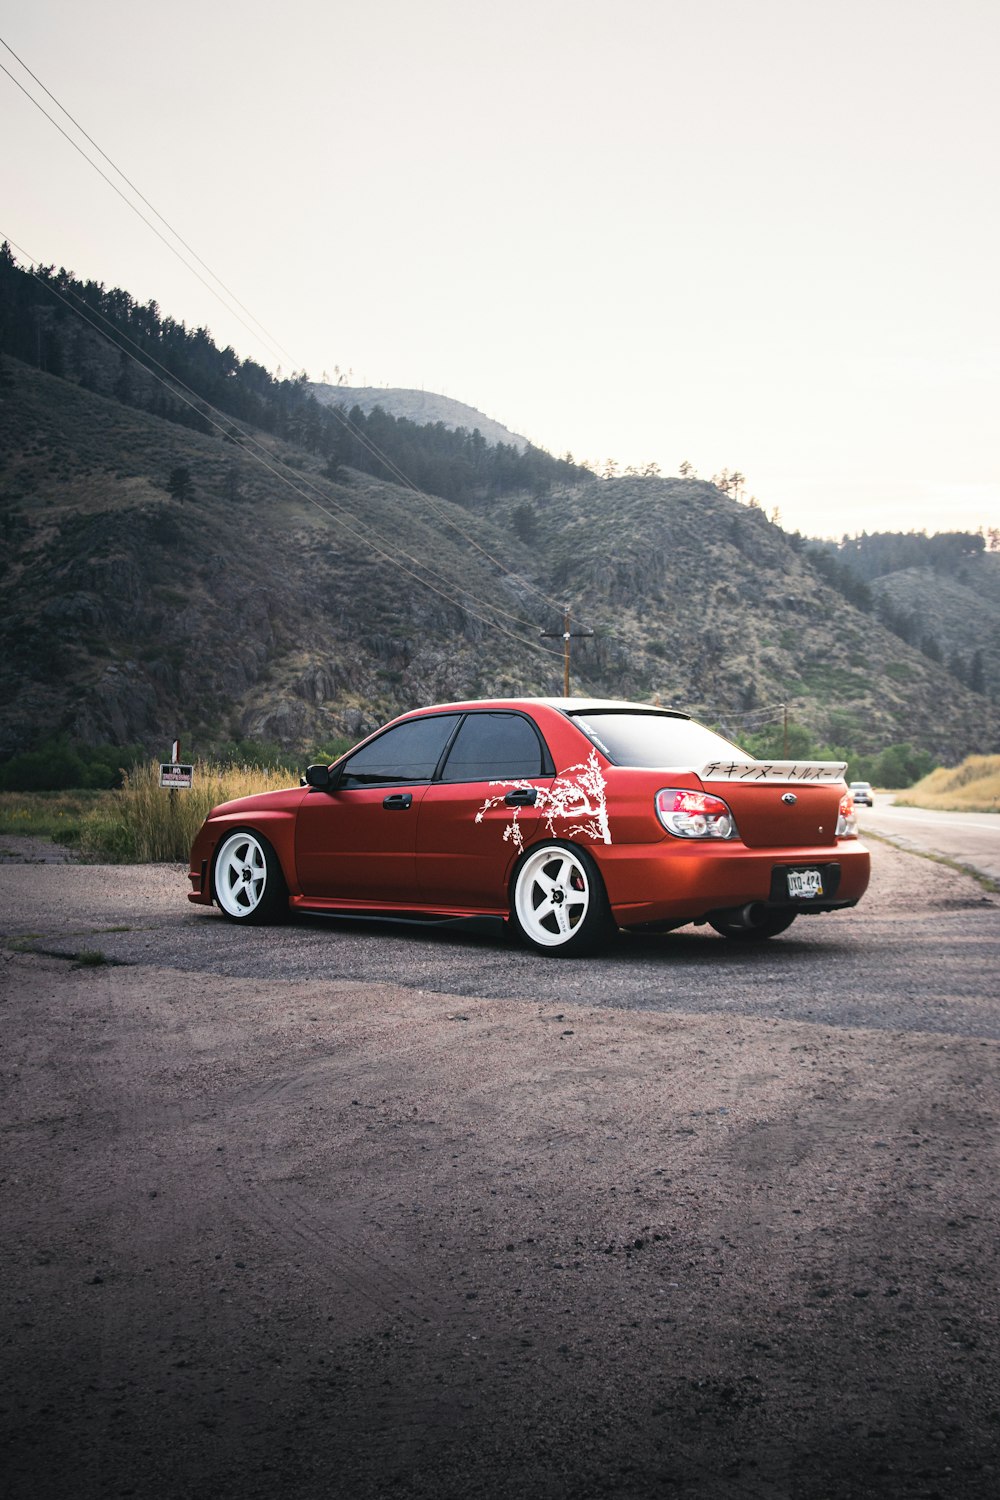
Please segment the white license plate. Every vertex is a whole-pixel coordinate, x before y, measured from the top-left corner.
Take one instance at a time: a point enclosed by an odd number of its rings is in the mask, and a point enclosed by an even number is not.
[[[790,897],[810,899],[823,894],[822,879],[821,871],[815,869],[787,871],[788,893]]]

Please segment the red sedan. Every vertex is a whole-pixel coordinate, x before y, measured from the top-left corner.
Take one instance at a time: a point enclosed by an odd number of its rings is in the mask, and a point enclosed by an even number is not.
[[[502,917],[536,950],[561,956],[592,952],[613,927],[666,931],[695,921],[737,941],[755,941],[782,933],[797,916],[855,906],[869,883],[869,854],[859,841],[842,763],[759,761],[681,712],[613,701],[526,699],[477,701],[431,707],[396,718],[331,765],[309,766],[302,786],[223,803],[210,813],[192,845],[190,898],[244,924],[274,921],[292,912],[441,919]]]

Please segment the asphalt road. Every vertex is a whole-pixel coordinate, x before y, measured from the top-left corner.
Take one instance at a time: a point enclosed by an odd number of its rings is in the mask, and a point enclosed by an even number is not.
[[[610,942],[602,957],[576,962],[533,956],[494,935],[313,922],[248,931],[186,901],[183,868],[0,864],[0,1193],[0,1474],[9,1500],[832,1500],[995,1500],[1000,1393],[999,1188],[1000,901],[962,872],[877,843],[871,892],[856,911],[804,919],[760,949],[737,949],[706,929]]]
[[[858,808],[861,831],[869,830],[909,850],[936,854],[956,861],[996,882],[1000,882],[1000,814],[988,813],[944,812],[895,805],[893,794],[876,793],[875,808]]]
[[[238,927],[186,900],[186,873],[177,866],[0,865],[1,934],[47,953],[99,952],[113,962],[158,966],[205,975],[207,1006],[212,977],[394,984],[417,991],[647,1011],[742,1015],[850,1027],[860,1026],[1000,1037],[1000,1013],[982,997],[995,991],[1000,965],[1000,901],[970,879],[876,842],[870,891],[854,911],[800,917],[785,935],[755,947],[734,946],[704,926],[656,936],[619,935],[599,957],[577,961],[541,957],[513,945],[492,925],[479,932],[456,926],[433,928],[308,918],[274,928]]]

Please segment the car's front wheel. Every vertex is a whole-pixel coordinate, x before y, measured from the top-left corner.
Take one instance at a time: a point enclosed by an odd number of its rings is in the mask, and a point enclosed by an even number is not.
[[[796,912],[768,909],[761,903],[756,903],[728,914],[721,912],[708,917],[709,925],[721,935],[732,941],[747,943],[763,941],[779,934],[787,929],[795,919]]]
[[[219,848],[214,865],[213,881],[215,897],[224,915],[231,920],[251,924],[262,924],[281,920],[287,913],[288,894],[280,863],[272,847],[264,837],[249,830],[239,830],[228,835]]]
[[[512,883],[511,918],[513,924],[527,943],[538,951],[559,956],[579,956],[593,952],[612,929],[611,913],[601,877],[594,860],[583,850],[569,844],[549,843],[526,851],[516,868]]]

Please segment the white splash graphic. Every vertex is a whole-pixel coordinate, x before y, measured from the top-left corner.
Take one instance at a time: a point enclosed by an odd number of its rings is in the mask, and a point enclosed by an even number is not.
[[[543,816],[550,837],[586,836],[595,842],[611,843],[606,797],[606,782],[601,770],[596,751],[591,751],[588,761],[572,767],[557,777],[550,788],[534,787],[532,781],[491,781],[489,786],[503,789],[498,795],[488,798],[476,815],[475,821],[481,824],[486,813],[503,804],[509,791],[534,790],[538,793],[532,811]],[[504,841],[511,841],[521,853],[525,847],[519,820],[521,806],[513,806],[511,821],[503,832]],[[557,820],[573,820],[569,827],[556,827]]]

